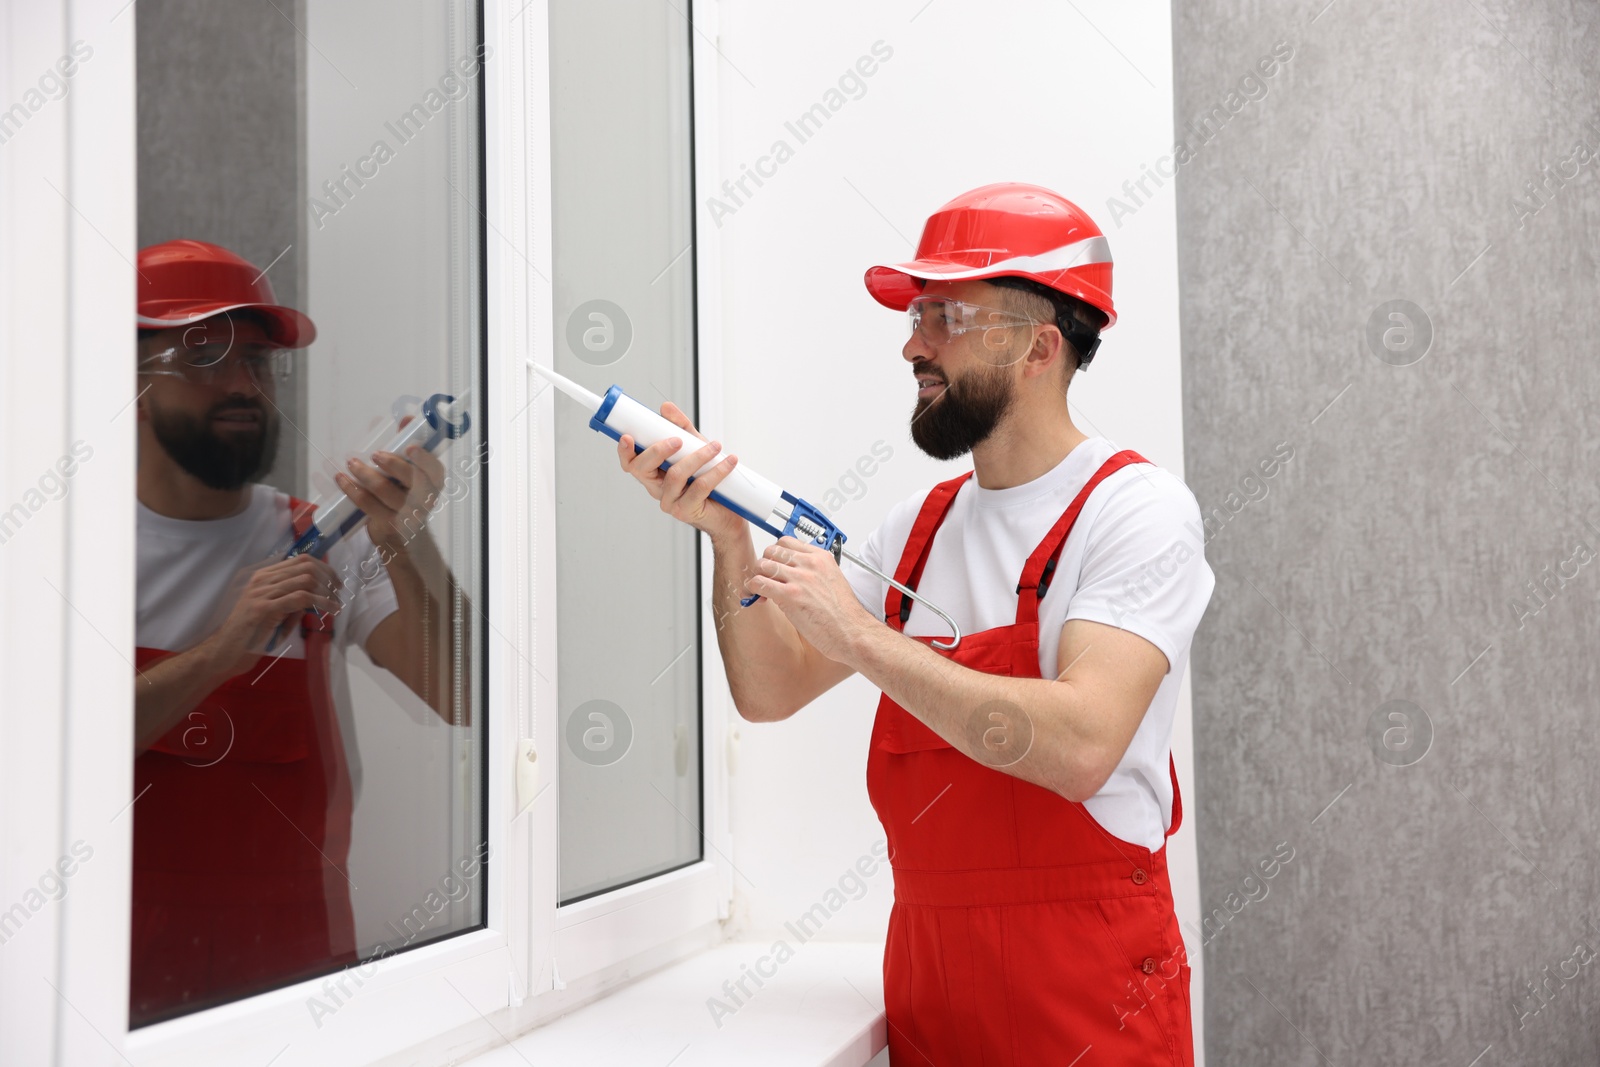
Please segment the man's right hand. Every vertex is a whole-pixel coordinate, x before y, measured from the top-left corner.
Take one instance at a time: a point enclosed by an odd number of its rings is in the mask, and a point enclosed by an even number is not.
[[[335,593],[341,583],[334,569],[324,561],[302,554],[264,566],[252,573],[232,610],[217,632],[207,639],[217,654],[217,661],[230,664],[228,678],[249,669],[263,652],[266,641],[285,623],[296,623],[304,612],[313,607],[327,614],[336,614],[341,605]]]
[[[633,436],[625,434],[618,440],[618,454],[622,469],[637,479],[660,504],[662,511],[708,534],[714,542],[746,533],[746,520],[735,512],[709,499],[709,494],[734,468],[738,458],[731,454],[688,484],[688,478],[720,452],[720,442],[710,442],[703,447],[687,454],[664,472],[657,469],[681,447],[683,439],[673,438],[658,442],[636,453]],[[704,441],[685,414],[670,401],[662,404],[660,414],[693,438]]]
[[[311,607],[335,615],[341,606],[335,592],[340,584],[336,571],[327,563],[304,554],[260,567],[249,576],[239,598],[219,629],[191,649],[164,657],[136,672],[139,679],[135,689],[135,753],[145,752],[224,682],[255,667],[267,640],[282,624],[297,625],[300,616]]]

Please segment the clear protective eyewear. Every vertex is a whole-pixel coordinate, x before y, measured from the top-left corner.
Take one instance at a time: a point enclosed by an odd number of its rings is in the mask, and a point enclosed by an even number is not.
[[[1028,325],[1045,325],[1038,320],[1013,311],[969,303],[937,295],[923,295],[912,299],[907,308],[911,335],[919,336],[929,345],[942,346],[967,333],[978,330],[986,331],[983,340],[986,348],[996,349],[1003,347],[1009,335],[988,333]]]
[[[252,379],[259,385],[287,381],[291,370],[291,350],[236,345],[219,342],[194,345],[177,345],[143,359],[138,366],[140,374],[173,376],[198,385],[213,385],[230,377],[236,365],[242,364]],[[153,364],[158,365],[158,369],[148,369]]]

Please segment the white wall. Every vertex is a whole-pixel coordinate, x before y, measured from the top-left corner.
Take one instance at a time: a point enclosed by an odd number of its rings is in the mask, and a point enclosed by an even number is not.
[[[825,0],[798,9],[745,0],[720,4],[718,130],[722,173],[735,179],[782,138],[795,153],[714,231],[723,264],[722,329],[724,424],[710,429],[755,469],[817,503],[881,439],[894,453],[835,516],[850,537],[864,540],[893,504],[971,466],[930,460],[910,442],[906,422],[915,398],[903,358],[904,318],[879,307],[861,286],[862,271],[873,262],[909,258],[926,215],[963,190],[998,180],[1024,180],[1056,189],[1088,210],[1106,231],[1117,263],[1115,297],[1120,314],[1090,371],[1072,386],[1073,418],[1086,433],[1103,435],[1183,474],[1175,228],[1170,181],[1136,213],[1114,226],[1105,203],[1172,144],[1170,19],[1166,5],[1011,3],[985,6],[918,0],[872,5]],[[857,675],[782,725],[736,724],[741,739],[732,797],[740,936],[761,942],[807,908],[883,833],[865,793],[865,760],[878,690]],[[880,40],[894,52],[865,83],[805,144],[786,128]],[[823,937],[881,939],[893,893],[886,870],[863,898],[832,918]],[[1198,883],[1191,823],[1170,842],[1179,918],[1198,928]],[[1187,686],[1178,710],[1175,749],[1187,807],[1194,803]],[[1194,1000],[1198,1042],[1200,962],[1196,951]]]

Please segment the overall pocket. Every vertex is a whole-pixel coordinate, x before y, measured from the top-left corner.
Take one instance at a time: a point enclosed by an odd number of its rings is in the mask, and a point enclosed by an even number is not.
[[[1139,1018],[1158,1034],[1168,1057],[1162,1061],[1181,1065],[1192,1063],[1192,1041],[1188,1017],[1189,971],[1186,947],[1180,939],[1176,945],[1166,945],[1160,933],[1166,926],[1159,912],[1164,900],[1154,894],[1101,899],[1095,909],[1112,944],[1116,946],[1123,978],[1117,983],[1121,993],[1117,1014],[1120,1024],[1132,1027]]]

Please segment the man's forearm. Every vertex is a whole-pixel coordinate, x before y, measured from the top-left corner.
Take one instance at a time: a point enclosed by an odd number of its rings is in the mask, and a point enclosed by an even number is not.
[[[230,677],[229,666],[207,641],[190,650],[165,657],[137,672],[135,677],[136,755],[142,753],[176,725],[207,696]]]
[[[795,710],[772,700],[773,695],[788,692],[787,682],[797,677],[803,666],[803,647],[798,633],[778,608],[765,598],[747,608],[740,605],[747,580],[755,573],[758,559],[748,526],[721,540],[714,539],[713,611],[720,650],[734,702],[741,715],[751,721],[770,721],[787,717]]]
[[[955,664],[923,644],[880,624],[864,629],[852,646],[850,665],[901,706],[958,749],[979,762],[1077,800],[1092,794],[1100,785],[1100,740],[1085,719],[1083,702],[1070,681],[1016,678],[984,673]]]

